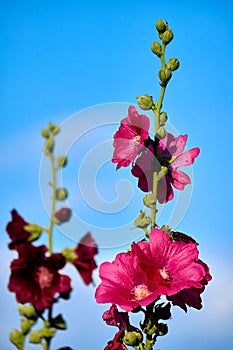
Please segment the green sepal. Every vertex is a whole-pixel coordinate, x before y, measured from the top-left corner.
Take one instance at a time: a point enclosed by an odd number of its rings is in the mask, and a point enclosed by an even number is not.
[[[31,328],[36,322],[36,320],[35,320],[24,318],[25,319],[21,319],[21,329],[24,335],[25,335],[29,332]]]
[[[62,330],[66,330],[67,328],[67,327],[66,323],[61,314],[59,314],[59,315],[52,319],[51,324],[52,327],[56,329]]]
[[[51,327],[45,327],[41,328],[38,332],[41,338],[50,338],[54,337],[56,333],[56,329],[55,329]]]
[[[155,208],[156,202],[156,197],[152,194],[148,194],[143,198],[143,202],[146,207],[147,205],[147,207],[152,209]]]
[[[27,224],[29,225],[25,225],[24,228],[26,231],[31,233],[30,237],[26,240],[30,241],[30,242],[35,240],[39,238],[42,232],[43,231],[41,227],[36,224]]]
[[[18,310],[20,315],[25,317],[29,319],[36,320],[38,319],[38,316],[33,305],[28,305],[18,304]]]
[[[71,262],[77,259],[77,254],[73,251],[75,251],[76,247],[72,248],[66,248],[61,251],[61,253],[65,258],[68,262]]]
[[[41,130],[41,134],[44,138],[48,139],[50,136],[50,134],[48,130],[44,128]]]
[[[161,112],[159,116],[159,122],[160,126],[164,126],[167,121],[168,117],[167,118],[167,113],[165,112]]]
[[[66,166],[67,164],[67,157],[65,156],[59,156],[57,159],[57,167],[61,168]]]
[[[146,216],[146,213],[144,211],[140,210],[140,214],[139,215],[135,220],[134,222],[135,226],[143,229],[150,225],[151,221],[151,218]]]
[[[159,139],[163,139],[166,135],[166,131],[164,127],[159,127],[159,129],[157,131],[156,135]]]
[[[41,337],[40,332],[41,331],[36,331],[34,330],[30,332],[29,335],[29,342],[35,344],[40,344],[41,342],[42,335]]]

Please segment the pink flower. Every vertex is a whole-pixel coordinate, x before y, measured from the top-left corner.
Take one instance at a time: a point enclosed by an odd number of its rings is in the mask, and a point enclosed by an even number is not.
[[[97,244],[96,243],[89,232],[81,239],[73,253],[78,257],[72,261],[72,263],[76,268],[80,274],[85,284],[87,285],[93,282],[92,275],[93,270],[97,268],[96,261],[95,263],[94,257],[98,252]]]
[[[136,161],[132,169],[132,174],[139,178],[138,187],[145,192],[153,191],[153,173],[159,170],[159,165],[168,167],[168,172],[158,183],[157,198],[160,203],[165,203],[174,197],[173,187],[179,190],[183,190],[186,185],[191,183],[189,176],[178,168],[183,166],[187,166],[193,164],[194,160],[200,152],[200,148],[194,148],[190,150],[183,152],[187,141],[187,135],[175,137],[168,132],[163,139],[159,141],[157,149],[157,158],[154,156],[155,152],[152,143],[142,154]]]
[[[54,302],[54,298],[57,293],[67,293],[71,291],[70,280],[68,276],[59,274],[59,270],[63,268],[66,262],[65,258],[60,254],[53,254],[49,257],[44,256],[48,249],[44,246],[40,246],[36,247],[29,243],[25,243],[18,246],[17,250],[19,254],[19,258],[12,261],[11,266],[11,274],[8,287],[10,291],[16,293],[16,300],[20,303],[30,303],[34,306],[36,310],[41,311],[52,306]]]
[[[148,132],[150,123],[148,117],[144,115],[139,115],[135,107],[131,106],[128,109],[128,116],[121,121],[121,125],[117,132],[114,135],[114,140],[113,147],[114,145],[114,150],[112,162],[117,164],[116,170],[123,166],[126,167],[133,162],[137,155],[144,147],[144,142],[149,136]]]
[[[12,217],[12,221],[9,222],[6,227],[6,230],[8,234],[12,241],[9,245],[10,250],[11,249],[15,249],[17,245],[27,241],[27,240],[31,235],[31,233],[25,230],[24,227],[29,224],[18,214],[18,213],[14,208],[11,213]]]
[[[198,288],[202,288],[202,281],[206,274],[205,268],[198,261],[198,254],[197,245],[191,242],[187,244],[181,241],[177,242],[172,241],[166,232],[155,228],[151,233],[149,242],[145,242],[133,243],[132,248],[130,252],[118,254],[112,263],[106,262],[101,264],[99,273],[102,280],[101,284],[97,288],[95,297],[98,303],[113,303],[119,305],[123,310],[130,311],[135,307],[149,305],[162,295],[170,296],[178,293],[179,291],[193,287]]]
[[[123,343],[124,331],[121,330],[117,332],[114,337],[113,340],[109,341],[107,345],[105,346],[104,350],[127,350],[127,348]]]
[[[128,313],[126,312],[119,312],[115,304],[113,304],[110,308],[110,309],[104,312],[102,316],[103,320],[109,325],[116,326],[121,330],[130,330],[130,326]]]

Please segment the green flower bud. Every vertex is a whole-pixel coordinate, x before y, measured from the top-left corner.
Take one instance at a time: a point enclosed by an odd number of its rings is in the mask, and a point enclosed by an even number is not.
[[[155,208],[156,199],[154,195],[152,194],[147,194],[143,199],[143,201],[144,205],[152,209]]]
[[[59,156],[57,159],[57,166],[61,168],[66,166],[67,164],[67,157],[65,156]]]
[[[16,329],[12,330],[12,331],[9,336],[9,340],[10,340],[12,344],[14,344],[17,349],[19,350],[23,350],[24,346],[24,338],[25,340],[24,334],[19,330]]]
[[[171,42],[174,36],[172,31],[170,28],[168,29],[163,33],[161,37],[164,44],[167,45]]]
[[[135,220],[134,222],[135,226],[143,229],[150,225],[151,221],[151,218],[146,216],[145,212],[141,210],[140,209],[140,213],[139,215]]]
[[[31,331],[29,334],[29,342],[35,344],[40,344],[41,342],[41,340],[42,336],[41,336],[39,331]]]
[[[165,137],[166,133],[166,132],[164,127],[160,127],[157,131],[156,137],[157,136],[161,139],[163,139]]]
[[[144,110],[150,110],[152,108],[153,104],[153,100],[152,96],[150,96],[146,94],[145,95],[139,96],[137,96],[137,99],[139,107]]]
[[[172,73],[170,69],[168,68],[164,68],[166,69],[161,69],[158,73],[158,75],[161,81],[165,83],[167,83],[170,79],[172,75]]]
[[[49,130],[54,134],[58,134],[60,131],[60,127],[56,125],[55,125],[51,122],[49,122],[48,125]]]
[[[30,331],[31,327],[35,324],[35,320],[29,319],[21,319],[21,328],[24,335],[25,335]]]
[[[53,151],[55,143],[54,142],[53,138],[49,138],[45,143],[44,152],[46,155],[50,155]]]
[[[50,338],[54,337],[56,333],[56,329],[49,327],[50,328],[44,327],[42,328],[41,328],[38,332],[41,338],[44,337],[42,338],[46,337],[44,338]]]
[[[25,226],[24,225],[24,229],[29,232],[31,233],[31,235],[28,239],[29,242],[30,240],[30,242],[35,240],[39,238],[42,232],[43,231],[41,227],[36,224],[29,224]]]
[[[77,254],[73,251],[75,251],[76,247],[72,248],[64,248],[61,252],[61,253],[65,258],[68,262],[72,262],[73,260],[77,259]]]
[[[134,331],[130,331],[132,332],[125,331],[124,338],[123,336],[123,341],[126,345],[131,346],[138,346],[140,342],[141,343],[143,338],[142,334],[140,330],[136,330]]]
[[[165,112],[161,112],[159,116],[159,122],[160,126],[164,126],[168,118],[167,117],[167,113]]]
[[[161,33],[165,32],[168,27],[167,22],[163,20],[159,19],[158,19],[155,26],[156,26],[157,31],[160,33]]]
[[[41,131],[41,135],[45,138],[47,139],[51,136],[50,135],[47,129],[43,128]]]
[[[61,201],[65,200],[68,196],[68,191],[64,188],[58,188],[56,191],[56,199]]]
[[[161,57],[162,53],[162,45],[161,47],[160,43],[156,42],[153,42],[151,46],[151,48],[152,52],[158,56],[159,57]]]
[[[178,69],[180,65],[179,60],[176,58],[172,58],[168,60],[167,64],[167,68],[170,68],[172,72],[173,71],[174,71]]]
[[[29,319],[37,320],[38,316],[33,306],[31,305],[27,305],[19,304],[18,306],[18,310],[20,315],[25,317]]]

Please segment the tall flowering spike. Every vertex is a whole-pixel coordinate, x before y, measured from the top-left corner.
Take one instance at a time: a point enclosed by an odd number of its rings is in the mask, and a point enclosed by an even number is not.
[[[116,170],[123,166],[126,167],[135,160],[138,153],[142,150],[144,146],[144,142],[149,136],[148,132],[150,124],[149,120],[147,116],[138,114],[137,109],[133,106],[128,107],[128,116],[121,121],[120,127],[114,135],[114,140],[113,147],[114,145],[114,150],[112,162],[117,164]]]
[[[10,291],[16,293],[16,300],[20,303],[31,303],[37,311],[41,311],[52,306],[54,302],[55,295],[59,293],[67,293],[71,291],[70,280],[68,276],[60,274],[58,271],[64,267],[66,262],[65,258],[60,254],[53,254],[49,257],[44,256],[48,249],[44,246],[40,246],[36,247],[29,243],[18,245],[17,250],[19,254],[18,259],[13,260],[11,264],[11,274],[8,287]]]
[[[12,241],[9,245],[9,249],[13,249],[19,244],[26,241],[30,238],[31,234],[30,232],[26,231],[24,227],[29,224],[18,214],[18,213],[14,208],[11,213],[12,216],[12,220],[7,224],[6,229],[7,232],[9,236]]]
[[[126,311],[130,311],[140,305],[145,306],[155,301],[159,296],[164,295],[170,296],[175,294],[184,289],[187,289],[191,287],[202,288],[202,281],[205,277],[206,273],[205,268],[199,263],[197,245],[191,242],[187,244],[183,242],[173,242],[166,232],[158,229],[153,229],[150,235],[150,242],[144,242],[134,243],[130,252],[118,254],[112,263],[105,262],[100,267],[100,277],[102,280],[96,291],[96,299],[98,303],[113,303],[118,305]]]
[[[85,284],[87,285],[93,282],[92,273],[97,267],[97,265],[94,259],[94,257],[98,252],[97,244],[96,243],[90,233],[87,233],[81,240],[73,251],[74,258],[75,256],[77,257],[72,260],[72,263],[76,268],[80,274]]]
[[[187,141],[187,135],[182,135],[175,137],[168,132],[163,139],[159,141],[157,149],[157,157],[153,156],[155,152],[152,145],[149,146],[136,161],[132,169],[132,173],[134,176],[139,178],[138,185],[141,190],[145,192],[149,192],[153,190],[153,173],[158,170],[158,165],[168,167],[168,172],[158,183],[157,198],[160,203],[165,203],[173,199],[174,195],[172,186],[179,190],[183,190],[187,184],[191,183],[189,176],[178,168],[183,166],[187,166],[193,164],[194,160],[200,152],[200,148],[194,148],[190,150],[183,152]]]

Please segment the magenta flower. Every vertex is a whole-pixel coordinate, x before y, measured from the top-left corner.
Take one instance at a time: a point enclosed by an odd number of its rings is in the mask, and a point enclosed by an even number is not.
[[[12,241],[9,245],[9,249],[13,249],[19,244],[26,241],[31,235],[31,233],[25,230],[24,227],[29,224],[18,214],[18,213],[14,208],[11,213],[12,217],[12,221],[9,222],[6,227],[6,230],[8,234]]]
[[[183,190],[187,184],[191,183],[189,176],[178,168],[183,166],[187,166],[193,164],[194,160],[200,152],[200,148],[194,148],[190,150],[183,152],[187,141],[187,135],[175,137],[168,132],[165,137],[159,141],[157,151],[157,159],[154,155],[154,150],[152,145],[149,146],[136,161],[132,169],[132,174],[139,178],[138,185],[141,190],[145,192],[153,191],[153,173],[157,170],[158,172],[158,165],[168,167],[168,172],[158,183],[157,198],[160,203],[165,203],[174,197],[173,187],[179,190]]]
[[[92,275],[93,270],[97,268],[97,265],[94,259],[94,257],[98,252],[97,244],[96,243],[89,232],[81,239],[76,248],[73,252],[77,257],[76,259],[72,260],[72,263],[76,268],[80,274],[85,284],[87,285],[93,282]]]
[[[115,304],[113,304],[110,308],[110,309],[104,312],[102,316],[103,320],[107,323],[106,324],[113,326],[117,326],[120,330],[130,330],[130,326],[128,313],[126,312],[119,312]]]
[[[107,345],[105,346],[104,350],[127,350],[127,348],[123,343],[124,331],[121,330],[117,332],[114,337],[113,340],[109,341]]]
[[[50,257],[44,256],[48,249],[44,246],[40,246],[36,247],[29,243],[25,243],[18,246],[17,250],[19,254],[19,258],[12,261],[11,266],[11,274],[8,287],[10,291],[16,293],[16,300],[20,303],[30,303],[40,312],[47,308],[51,307],[55,300],[54,296],[60,293],[67,293],[71,291],[70,280],[68,276],[60,274],[58,271],[63,268],[66,262],[65,258],[60,254],[52,254]]]
[[[128,109],[128,116],[121,121],[120,127],[114,135],[114,140],[113,147],[114,145],[114,150],[112,162],[117,164],[116,170],[123,166],[126,167],[135,160],[138,153],[142,150],[144,146],[144,142],[149,136],[148,132],[150,124],[150,122],[147,116],[138,114],[136,108],[131,105]]]
[[[202,288],[202,281],[205,277],[206,273],[205,269],[202,264],[198,261],[198,254],[197,245],[191,242],[187,244],[183,242],[173,242],[166,232],[155,228],[151,233],[149,242],[145,242],[133,243],[132,248],[130,252],[118,254],[112,263],[106,262],[101,265],[99,274],[102,281],[98,287],[95,296],[98,303],[113,303],[118,305],[126,311],[130,311],[140,305],[143,306],[149,305],[162,295],[170,296],[178,293],[179,291],[193,287],[198,288]]]

